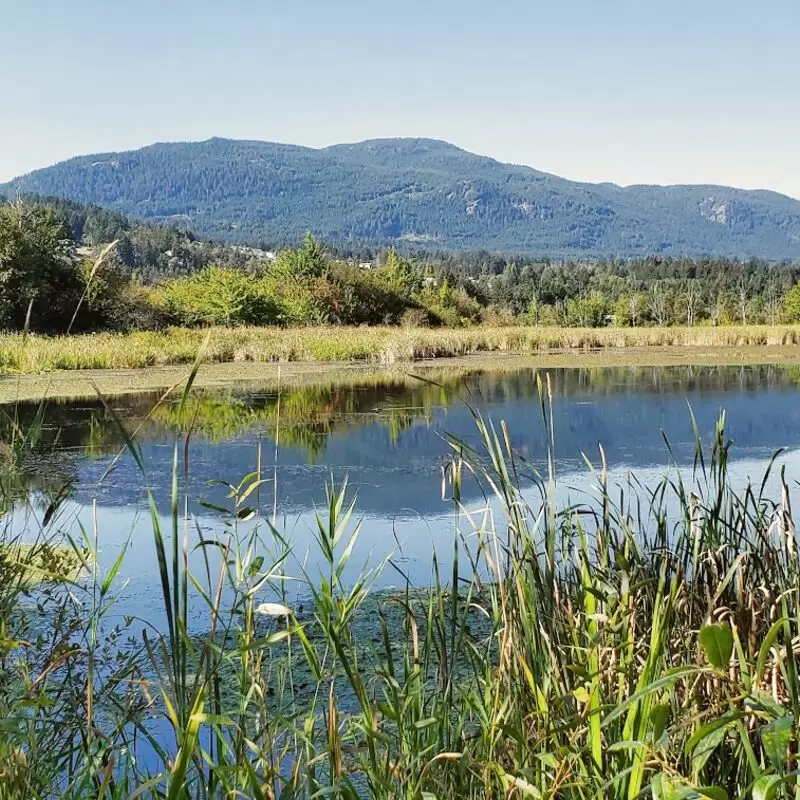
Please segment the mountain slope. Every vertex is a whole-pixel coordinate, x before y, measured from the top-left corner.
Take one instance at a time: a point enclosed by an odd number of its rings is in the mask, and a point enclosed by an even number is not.
[[[22,192],[62,196],[76,201],[100,204],[144,219],[181,221],[203,235],[231,242],[292,242],[310,230],[329,242],[422,245],[430,248],[499,250],[567,256],[707,255],[800,260],[800,202],[777,193],[712,186],[636,186],[623,188],[610,184],[584,184],[472,154],[447,143],[428,139],[374,140],[319,149],[264,142],[213,139],[195,143],[156,144],[136,151],[79,157],[26,175],[0,187],[0,194]]]

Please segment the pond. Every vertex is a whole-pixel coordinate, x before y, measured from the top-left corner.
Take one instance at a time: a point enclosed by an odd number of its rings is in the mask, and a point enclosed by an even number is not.
[[[688,467],[696,454],[692,414],[707,445],[722,409],[726,410],[734,479],[759,478],[775,450],[783,447],[790,480],[800,441],[800,374],[795,367],[757,366],[565,369],[466,372],[434,385],[413,377],[338,386],[335,375],[310,386],[277,392],[254,387],[195,392],[181,418],[177,399],[159,404],[158,393],[65,402],[30,403],[4,408],[2,446],[10,465],[3,475],[7,526],[32,537],[55,498],[61,499],[49,524],[79,538],[81,527],[98,541],[100,569],[108,569],[127,542],[129,547],[118,579],[127,583],[125,612],[153,620],[160,612],[157,568],[145,488],[151,487],[168,531],[174,452],[178,442],[181,500],[208,536],[224,528],[224,521],[210,506],[229,506],[225,483],[236,484],[247,474],[259,470],[266,482],[248,500],[291,542],[297,561],[314,556],[315,509],[325,504],[325,482],[340,484],[346,476],[362,527],[352,562],[352,575],[388,556],[416,585],[429,585],[433,551],[452,549],[453,505],[442,494],[443,468],[454,453],[447,437],[478,443],[473,411],[507,425],[514,447],[533,469],[546,470],[548,434],[543,419],[539,380],[550,381],[557,470],[562,501],[582,498],[592,483],[584,457],[599,463],[602,444],[611,481],[624,483],[631,472],[644,485],[655,485],[672,463]],[[462,500],[467,509],[486,505],[477,482],[465,481]],[[121,426],[136,439],[145,476],[126,448]],[[21,434],[36,441],[20,455],[12,444]],[[387,568],[380,581],[386,585],[400,580],[401,572]]]

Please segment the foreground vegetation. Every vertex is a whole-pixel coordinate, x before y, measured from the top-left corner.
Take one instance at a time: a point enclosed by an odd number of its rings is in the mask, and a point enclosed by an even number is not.
[[[530,464],[513,452],[510,432],[477,418],[479,449],[453,439],[443,486],[452,504],[452,559],[432,558],[430,587],[404,587],[389,594],[374,589],[381,570],[392,567],[403,580],[401,552],[352,581],[345,578],[360,527],[346,487],[329,487],[327,507],[317,517],[316,557],[294,552],[270,505],[268,475],[258,459],[255,472],[231,483],[227,507],[209,508],[227,525],[206,529],[193,520],[181,489],[191,464],[183,460],[184,443],[176,440],[171,493],[171,518],[165,522],[154,511],[147,525],[161,579],[161,618],[125,619],[117,577],[126,555],[92,560],[103,531],[78,531],[71,545],[86,574],[58,581],[33,594],[20,578],[0,583],[0,797],[26,797],[481,798],[755,798],[796,798],[800,691],[794,645],[800,632],[800,567],[787,478],[771,470],[743,489],[728,474],[729,447],[722,419],[707,450],[698,439],[693,466],[670,470],[659,486],[609,486],[600,454],[593,497],[580,506],[559,507],[549,385],[541,386],[542,416],[552,447]],[[40,542],[58,543],[59,497],[44,510],[28,500]],[[490,500],[485,510],[465,509],[460,501],[463,481],[478,479]],[[193,405],[187,392],[170,414],[171,423],[192,432]],[[149,486],[136,442],[121,430],[128,451]],[[19,436],[11,456],[22,458],[37,442]],[[4,535],[10,549],[16,536],[10,511]],[[136,530],[136,548],[144,547],[146,530]]]

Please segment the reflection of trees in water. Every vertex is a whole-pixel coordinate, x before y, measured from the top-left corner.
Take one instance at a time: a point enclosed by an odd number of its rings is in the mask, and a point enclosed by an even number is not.
[[[498,402],[529,397],[534,393],[537,374],[543,379],[549,374],[554,397],[571,397],[584,394],[600,395],[633,394],[643,395],[699,392],[726,392],[736,390],[760,390],[782,387],[795,389],[800,382],[800,367],[763,366],[723,366],[608,367],[541,370],[532,369],[510,373],[485,373],[477,377],[473,384],[484,399]]]
[[[324,452],[328,439],[367,424],[382,424],[386,426],[393,441],[418,418],[429,417],[435,404],[432,389],[441,401],[439,388],[424,385],[424,389],[402,385],[388,384],[365,387],[314,386],[288,389],[278,393],[259,395],[236,393],[195,394],[182,411],[176,404],[162,406],[152,414],[153,421],[163,424],[166,429],[185,435],[190,432],[217,443],[257,430],[273,437],[277,435],[280,445],[300,448],[312,464]]]
[[[16,504],[37,499],[37,504],[46,507],[66,498],[70,494],[75,482],[75,474],[63,451],[56,449],[53,444],[43,445],[39,438],[41,429],[38,425],[30,424],[24,429],[15,418],[0,415],[0,516],[7,514]],[[43,459],[43,455],[48,452],[52,455],[52,459]]]
[[[340,385],[335,382],[283,389],[280,393],[234,390],[195,392],[181,413],[178,402],[159,403],[157,392],[109,399],[113,416],[100,400],[63,402],[21,403],[0,415],[0,501],[8,504],[34,494],[53,499],[75,482],[78,460],[116,455],[125,446],[115,416],[142,441],[170,441],[177,435],[191,434],[216,444],[258,430],[272,439],[277,434],[281,446],[299,448],[311,464],[324,452],[330,438],[367,425],[384,425],[393,444],[415,421],[430,421],[435,408],[451,406],[464,400],[487,406],[537,398],[537,377],[546,373],[532,368],[518,371],[483,371],[426,370],[430,383],[411,377],[372,380],[369,384]],[[732,392],[797,387],[800,382],[800,367],[686,367],[636,367],[557,369],[547,370],[556,404],[559,397]]]
[[[0,406],[0,515],[4,514],[16,503],[35,500],[45,507],[70,495],[78,480],[77,472],[80,461],[118,453],[124,445],[124,439],[117,425],[100,400],[62,403],[56,401],[19,403],[12,406]],[[147,416],[147,411],[158,399],[157,394],[127,398],[114,410],[130,430]],[[151,425],[143,434],[151,434],[153,430]]]

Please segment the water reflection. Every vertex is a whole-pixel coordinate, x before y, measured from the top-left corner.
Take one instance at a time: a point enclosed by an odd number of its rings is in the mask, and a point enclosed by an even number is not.
[[[36,531],[48,507],[61,500],[53,524],[77,537],[97,527],[100,567],[107,570],[130,541],[118,581],[129,581],[125,608],[148,620],[158,619],[161,612],[151,526],[142,476],[126,448],[120,424],[133,435],[168,532],[174,444],[189,440],[189,474],[181,474],[180,488],[207,537],[223,531],[223,522],[198,501],[228,506],[227,489],[211,481],[236,482],[259,465],[267,481],[257,499],[267,517],[277,505],[278,526],[301,560],[313,551],[314,507],[323,505],[325,481],[348,477],[365,525],[351,562],[353,575],[391,553],[415,584],[428,585],[433,551],[447,558],[452,549],[452,504],[441,497],[441,470],[449,455],[448,433],[474,444],[478,438],[470,406],[495,420],[505,419],[515,447],[534,467],[545,468],[547,441],[537,380],[549,378],[531,369],[509,373],[486,371],[439,377],[436,385],[408,378],[364,385],[319,384],[280,392],[236,390],[194,393],[183,415],[175,402],[159,405],[157,394],[75,402],[19,405],[0,414],[0,493],[16,511],[4,520],[16,532]],[[734,463],[731,478],[742,486],[749,477],[758,478],[777,447],[800,448],[800,375],[794,370],[773,367],[713,368],[550,370],[560,502],[585,499],[589,483],[582,453],[596,460],[600,443],[604,446],[612,485],[624,485],[632,469],[643,486],[656,486],[671,459],[663,437],[667,436],[678,464],[689,465],[695,453],[689,405],[708,444],[721,408],[727,410]],[[485,505],[477,483],[465,483],[462,496],[466,507],[477,509]],[[800,466],[800,449],[784,458],[790,483]],[[387,569],[382,583],[400,582],[397,573]]]
[[[736,458],[767,458],[776,448],[800,446],[800,393],[797,368],[759,367],[702,367],[558,369],[543,375],[532,369],[513,372],[470,372],[429,383],[409,377],[385,383],[343,386],[330,383],[272,392],[233,390],[195,393],[181,414],[177,401],[158,405],[158,394],[126,396],[108,401],[48,402],[43,409],[32,403],[5,410],[0,420],[0,455],[3,459],[3,494],[13,501],[31,494],[47,500],[69,491],[81,502],[96,498],[101,507],[129,508],[141,501],[143,481],[126,449],[120,424],[136,436],[151,485],[165,490],[156,493],[160,502],[168,503],[173,442],[189,434],[191,465],[189,492],[193,498],[218,499],[220,491],[209,486],[211,479],[234,481],[260,464],[266,470],[276,469],[278,506],[286,514],[304,511],[321,500],[325,479],[347,473],[358,492],[361,512],[383,517],[429,515],[441,512],[439,470],[449,450],[446,433],[473,442],[476,434],[469,405],[508,424],[515,447],[535,465],[543,460],[547,444],[536,379],[548,378],[553,399],[558,467],[561,473],[582,469],[582,452],[594,457],[603,444],[610,467],[642,468],[667,464],[666,435],[678,460],[687,462],[695,451],[688,402],[703,434],[710,435],[721,408],[726,410]]]

